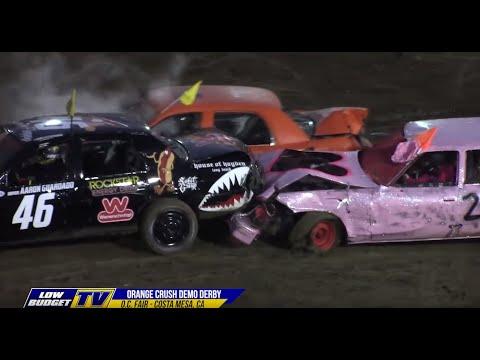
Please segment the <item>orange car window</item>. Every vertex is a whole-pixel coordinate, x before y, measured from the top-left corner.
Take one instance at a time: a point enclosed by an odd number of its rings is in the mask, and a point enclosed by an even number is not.
[[[189,113],[177,114],[167,118],[158,123],[152,130],[155,135],[169,137],[174,137],[182,135],[201,128],[201,113],[197,112],[193,113]]]
[[[311,137],[315,134],[315,130],[317,123],[317,121],[310,117],[309,116],[293,112],[285,112],[288,116],[292,118],[295,123],[310,137]]]
[[[239,139],[247,145],[270,145],[272,141],[272,137],[270,132],[263,119],[257,115],[252,113],[228,112],[224,112],[220,113],[216,113],[214,119],[215,127]]]

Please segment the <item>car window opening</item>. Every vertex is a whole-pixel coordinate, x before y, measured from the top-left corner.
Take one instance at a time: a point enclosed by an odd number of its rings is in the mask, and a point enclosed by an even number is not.
[[[24,147],[23,143],[19,141],[16,137],[8,133],[2,129],[4,132],[0,132],[0,171],[4,171],[9,161]]]
[[[41,146],[36,150],[34,154],[21,161],[10,169],[8,180],[10,186],[28,186],[52,183],[64,181],[68,178],[69,170],[69,163],[68,159],[70,147],[70,143],[64,143],[56,145],[44,144],[47,146]]]
[[[270,145],[272,142],[272,137],[268,128],[263,119],[256,114],[244,113],[215,113],[215,127],[236,138],[248,145]]]
[[[83,175],[87,178],[131,173],[144,170],[144,165],[135,148],[130,142],[119,140],[117,141],[83,141],[82,146],[82,165]]]
[[[466,175],[465,184],[480,184],[480,150],[471,150],[466,152],[467,158],[467,164]]]
[[[153,134],[158,135],[156,136],[174,137],[190,133],[201,128],[201,113],[183,113],[185,114],[180,114],[169,117],[160,122],[154,127],[152,129]]]
[[[406,140],[401,132],[397,132],[392,135],[377,141],[372,147],[359,151],[358,156],[359,163],[367,175],[376,183],[382,185],[387,185],[405,168],[405,164],[401,163],[394,163],[391,158],[400,142],[404,142]]]
[[[315,131],[318,121],[306,115],[291,111],[284,111],[288,116],[292,118],[297,125],[310,137],[312,137],[315,135]]]
[[[403,175],[397,180],[396,185],[404,187],[424,187],[447,186],[455,186],[458,182],[457,176],[458,160],[458,152],[454,151],[437,151],[423,154],[410,165]]]

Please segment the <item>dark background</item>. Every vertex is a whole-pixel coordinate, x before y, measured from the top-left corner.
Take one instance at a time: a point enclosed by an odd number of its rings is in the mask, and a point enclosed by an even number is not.
[[[371,110],[370,126],[375,128],[405,120],[478,114],[478,91],[480,87],[480,53],[405,53],[400,52],[380,53],[376,52],[366,53],[192,53],[1,53],[0,58],[0,104],[2,108],[1,122],[10,121],[40,114],[52,114],[65,112],[65,104],[73,87],[78,89],[78,111],[120,111],[146,97],[149,89],[158,86],[181,84],[190,84],[203,79],[205,84],[228,84],[266,87],[276,92],[281,98],[286,107],[315,108],[342,105],[368,106]]]
[[[206,84],[227,84],[265,87],[276,92],[288,108],[314,109],[335,106],[364,106],[370,109],[367,130],[372,135],[391,130],[410,120],[480,115],[480,53],[219,53],[4,53],[0,54],[0,122],[9,122],[31,116],[63,113],[72,88],[76,88],[78,111],[97,112],[135,110],[148,118],[149,110],[141,105],[151,88],[167,85],[189,85],[201,79]],[[22,306],[30,287],[243,287],[247,292],[233,305],[264,307],[318,306],[327,307],[416,306],[480,306],[480,287],[477,280],[480,273],[479,244],[472,242],[379,245],[341,248],[324,258],[295,254],[260,243],[248,248],[232,248],[204,236],[191,252],[172,257],[159,257],[140,250],[136,247],[134,238],[116,239],[91,239],[74,243],[2,249],[0,253],[0,306]]]

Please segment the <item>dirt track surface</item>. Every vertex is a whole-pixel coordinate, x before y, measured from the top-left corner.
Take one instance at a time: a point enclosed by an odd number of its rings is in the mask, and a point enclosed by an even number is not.
[[[480,243],[407,244],[378,246],[355,246],[340,248],[326,257],[304,254],[296,254],[261,243],[249,248],[233,248],[201,240],[192,251],[172,257],[160,257],[114,242],[101,241],[84,243],[40,246],[32,248],[10,249],[0,252],[0,291],[1,307],[22,307],[30,287],[122,287],[243,288],[247,291],[231,306],[248,307],[407,307],[480,306],[480,288],[477,283],[480,272]]]
[[[1,249],[0,254],[0,307],[22,307],[30,287],[210,287],[241,287],[247,290],[233,306],[248,307],[445,307],[480,306],[480,242],[463,242],[354,246],[340,248],[325,257],[293,253],[261,243],[246,248],[233,248],[212,239],[200,240],[190,252],[171,257],[158,257],[135,247],[135,239],[131,237],[114,241],[89,239],[82,242]],[[276,91],[288,107],[315,108],[343,105],[365,106],[370,107],[369,132],[383,131],[399,125],[404,121],[439,117],[480,115],[478,99],[480,87],[480,54],[268,54],[188,54],[188,65],[176,80],[182,83],[190,83],[203,78],[207,83],[262,86]],[[160,54],[106,54],[112,63],[122,64],[128,60],[132,67],[139,67],[146,74],[159,72],[155,57],[167,56]],[[66,58],[64,68],[79,69],[80,55],[74,61]],[[105,91],[109,91],[108,84],[118,91],[124,83],[106,82]],[[6,61],[0,69],[9,73],[9,78],[16,78]],[[1,87],[0,94],[13,96],[10,87]],[[69,86],[62,84],[68,93]]]

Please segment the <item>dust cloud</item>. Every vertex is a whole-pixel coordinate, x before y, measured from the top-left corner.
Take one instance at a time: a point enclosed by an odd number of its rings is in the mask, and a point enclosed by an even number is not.
[[[77,112],[133,112],[146,117],[150,110],[145,102],[150,88],[177,84],[188,63],[188,57],[182,53],[51,53],[2,53],[0,57],[0,104],[1,110],[0,123],[13,122],[22,119],[40,115],[64,114],[65,107],[73,88],[77,88]]]

